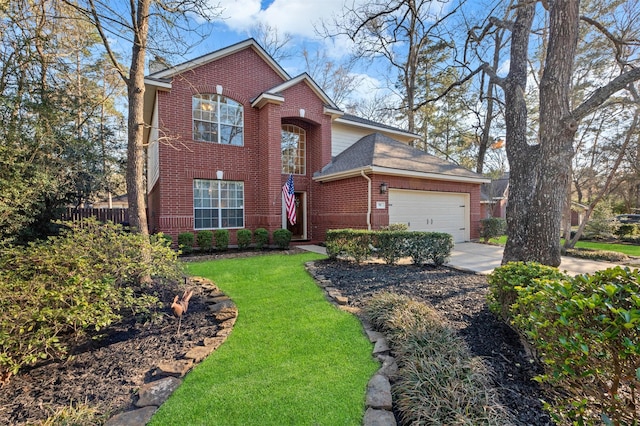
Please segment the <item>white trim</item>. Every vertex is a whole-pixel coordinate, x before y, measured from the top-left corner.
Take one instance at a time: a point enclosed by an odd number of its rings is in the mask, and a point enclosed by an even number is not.
[[[269,93],[279,93],[284,91],[296,85],[301,82],[306,82],[309,86],[322,101],[326,103],[328,107],[339,109],[335,104],[327,95],[307,73],[304,73],[286,81],[279,85],[268,90]]]
[[[260,109],[268,103],[272,103],[277,105],[281,105],[285,100],[284,96],[266,92],[261,94],[251,103],[251,107]]]
[[[484,183],[488,183],[492,180],[485,178],[477,178],[445,174],[429,173],[403,170],[374,166],[365,166],[367,167],[358,168],[322,176],[316,176],[312,178],[314,181],[323,182],[338,180],[361,175],[362,171],[370,173],[382,174],[390,176],[412,177],[424,179],[459,182],[462,183],[474,183],[479,184]]]
[[[216,51],[202,56],[156,73],[150,74],[154,78],[160,78],[169,77],[230,55],[248,47],[253,48],[272,69],[284,80],[289,80],[290,76],[286,72],[254,39],[248,39],[246,40]]]
[[[378,126],[371,124],[367,124],[349,120],[342,117],[339,117],[334,120],[337,123],[360,128],[364,128],[373,130],[378,131],[382,133],[388,133],[402,136],[407,137],[414,139],[419,139],[420,135],[413,133],[394,129],[383,126]]]

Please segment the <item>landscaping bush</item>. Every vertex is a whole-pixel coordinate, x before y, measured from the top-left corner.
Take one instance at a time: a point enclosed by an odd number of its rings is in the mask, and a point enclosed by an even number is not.
[[[251,230],[247,229],[239,229],[237,232],[237,240],[238,248],[241,250],[247,249],[251,243],[252,239],[252,234]]]
[[[493,238],[497,238],[505,234],[506,228],[506,221],[501,218],[489,217],[491,218],[480,219],[480,237],[486,242]]]
[[[399,372],[392,382],[392,394],[403,424],[458,425],[499,425],[514,424],[507,411],[500,403],[498,393],[491,385],[491,375],[480,358],[472,356],[463,338],[447,326],[436,310],[423,303],[415,301],[406,296],[388,293],[375,295],[363,309],[372,325],[387,336],[398,365]]]
[[[255,230],[254,235],[256,246],[256,248],[260,250],[268,246],[269,242],[269,233],[266,229],[262,228],[259,228]]]
[[[17,372],[24,366],[33,364],[39,360],[65,357],[70,347],[89,331],[96,332],[119,320],[125,315],[147,314],[160,303],[155,296],[147,295],[143,284],[136,283],[141,278],[152,274],[178,280],[181,275],[176,252],[170,249],[163,238],[147,238],[139,234],[124,232],[120,225],[101,224],[94,220],[85,220],[81,224],[72,223],[58,236],[23,247],[5,247],[0,250],[0,357],[0,377]]]
[[[562,280],[568,278],[565,274],[561,273],[558,269],[533,262],[511,262],[497,268],[488,276],[489,291],[487,295],[488,303],[490,310],[503,319],[505,322],[510,323],[514,315],[513,305],[516,301],[518,295],[516,287],[526,287],[532,285],[535,280],[546,279]]]
[[[213,232],[210,230],[203,230],[197,232],[196,237],[198,246],[202,252],[211,252],[213,245]]]
[[[330,258],[334,259],[340,256],[352,257],[358,263],[368,258],[374,253],[387,263],[393,264],[403,257],[412,257],[414,264],[423,264],[430,260],[437,265],[443,264],[449,256],[453,246],[453,240],[451,235],[443,233],[425,232],[391,231],[373,231],[345,229],[341,230],[328,230],[326,237],[327,254]]]
[[[546,373],[536,379],[561,386],[561,397],[550,407],[555,420],[564,424],[636,424],[640,414],[640,408],[636,393],[640,386],[640,271],[617,267],[587,275],[580,275],[570,279],[547,279],[534,281],[530,286],[517,287],[519,312],[514,317],[514,324],[526,333],[536,347],[546,367]]]
[[[224,251],[228,250],[230,234],[229,236],[229,230],[225,229],[217,229],[214,234],[215,238],[215,245],[216,249],[220,251]]]
[[[327,254],[331,259],[335,259],[339,256],[344,256],[352,258],[358,263],[360,263],[371,255],[371,232],[366,230],[341,229],[343,230],[328,230],[326,236],[326,244]]]
[[[576,248],[572,249],[567,249],[566,254],[573,257],[588,259],[593,260],[600,260],[612,262],[622,262],[628,260],[629,258],[626,254],[618,252],[606,250],[598,250],[586,248]]]
[[[585,237],[591,239],[607,239],[612,237],[616,231],[619,224],[614,218],[612,211],[606,204],[601,203],[596,206],[590,219],[585,226],[584,231]]]
[[[186,232],[178,234],[178,246],[181,251],[185,254],[189,254],[193,252],[193,249],[195,241],[195,235],[191,232]]]
[[[382,227],[381,230],[388,231],[408,231],[409,228],[407,224],[401,223],[396,223],[386,226]]]
[[[154,234],[150,235],[151,242],[153,243],[157,241],[162,243],[167,246],[165,247],[170,247],[173,243],[173,239],[171,235],[166,234],[162,233],[156,233],[158,234]]]
[[[274,242],[279,249],[284,250],[289,248],[290,240],[291,242],[292,234],[290,230],[284,229],[278,229],[273,232],[273,236]]]
[[[638,225],[630,223],[624,223],[619,225],[617,230],[615,232],[616,235],[620,238],[628,236],[633,237],[633,236],[638,234],[639,233],[639,229]]]

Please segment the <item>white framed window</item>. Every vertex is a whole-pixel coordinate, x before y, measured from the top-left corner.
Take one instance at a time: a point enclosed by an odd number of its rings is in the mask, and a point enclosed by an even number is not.
[[[306,174],[306,134],[305,130],[295,125],[286,124],[281,127],[282,174],[293,174],[302,175]]]
[[[192,96],[193,136],[193,140],[240,146],[243,146],[243,105],[233,100],[217,94],[200,94]]]
[[[214,180],[194,179],[193,184],[194,210],[194,229],[204,229],[244,228],[244,182],[232,181]]]

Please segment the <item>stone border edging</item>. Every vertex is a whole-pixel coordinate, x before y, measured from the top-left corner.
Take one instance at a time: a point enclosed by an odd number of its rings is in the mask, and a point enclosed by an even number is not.
[[[390,350],[386,338],[383,334],[373,330],[371,324],[362,317],[361,309],[356,307],[348,306],[348,298],[343,296],[337,288],[333,287],[331,281],[317,271],[314,260],[304,264],[306,269],[324,291],[327,299],[340,309],[355,315],[361,321],[364,331],[368,338],[374,345],[372,356],[382,364],[380,368],[369,381],[366,390],[366,410],[363,421],[363,426],[398,426],[392,411],[392,404],[391,383],[397,375],[398,367],[395,358],[390,355]]]
[[[154,380],[144,384],[138,389],[138,399],[134,405],[139,408],[133,410],[122,412],[112,417],[106,422],[104,426],[136,426],[145,425],[149,422],[156,411],[182,383],[182,378],[196,365],[221,346],[230,334],[237,319],[238,309],[234,302],[219,289],[211,280],[200,277],[191,277],[187,280],[192,284],[199,285],[204,292],[204,301],[208,305],[209,315],[217,321],[218,329],[213,336],[204,339],[203,344],[194,346],[187,351],[181,358],[159,361],[153,376]]]

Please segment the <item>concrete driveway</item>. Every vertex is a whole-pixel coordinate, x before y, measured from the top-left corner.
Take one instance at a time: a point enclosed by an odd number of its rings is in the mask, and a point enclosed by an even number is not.
[[[453,267],[471,271],[485,275],[491,273],[493,269],[501,265],[504,247],[475,243],[456,243],[452,251],[448,264]],[[618,265],[613,263],[600,261],[596,261],[563,256],[559,269],[564,272],[570,275],[576,275],[586,273],[592,273],[598,270],[606,269]]]

